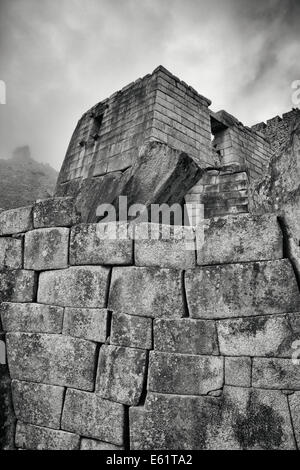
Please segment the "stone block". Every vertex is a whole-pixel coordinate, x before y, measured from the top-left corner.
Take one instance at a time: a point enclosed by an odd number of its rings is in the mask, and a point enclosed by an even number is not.
[[[216,355],[219,353],[218,348],[217,334],[215,322],[210,320],[196,320],[188,318],[181,319],[154,319],[154,350],[171,353],[189,354],[194,355]]]
[[[60,421],[62,409],[64,393],[64,387],[42,384],[13,380],[12,383],[12,391],[15,414],[17,419],[27,423],[30,423],[35,425],[58,429],[60,428]]]
[[[108,311],[105,309],[72,308],[65,308],[63,330],[63,334],[81,338],[102,343],[106,342],[107,334]]]
[[[219,318],[274,314],[300,311],[300,296],[294,272],[289,259],[275,261],[202,267],[186,271],[185,278],[186,296],[191,318]]]
[[[225,384],[230,385],[242,387],[251,387],[251,357],[225,357]]]
[[[71,267],[66,269],[41,273],[39,279],[38,298],[38,302],[68,307],[82,307],[87,308],[106,307],[106,302],[110,268],[98,266],[85,266],[81,267]]]
[[[20,332],[45,333],[61,333],[63,320],[63,308],[59,307],[33,303],[8,303],[4,302],[0,307],[2,326],[5,331]]]
[[[0,401],[1,405],[0,422],[0,447],[1,451],[14,449],[15,431],[15,416],[12,399],[11,392],[11,380],[6,360],[5,335],[0,332]]]
[[[224,365],[224,361],[223,357],[174,354],[155,352],[150,352],[150,357],[148,379],[148,390],[155,392],[176,394],[193,395],[205,395],[210,391],[219,389],[223,387],[224,375],[223,371]]]
[[[25,206],[27,207],[22,207],[5,211],[0,213],[0,235],[8,235],[20,233],[25,232],[32,230],[33,226],[32,219],[32,206]]]
[[[96,385],[96,393],[102,398],[110,400],[127,405],[137,405],[142,395],[145,378],[147,361],[147,352],[140,349],[128,348],[106,345],[101,347],[99,357]]]
[[[15,269],[22,269],[23,265],[22,240],[21,239],[6,237],[2,237],[0,240],[0,266]]]
[[[296,392],[291,395],[288,398],[291,414],[295,436],[297,443],[299,449],[300,445],[300,392]]]
[[[4,268],[0,270],[0,302],[8,301],[15,302],[32,302],[35,300],[36,290],[36,275],[34,271],[22,270],[14,270],[12,269]]]
[[[75,201],[75,199],[71,197],[57,197],[41,200],[36,202],[33,208],[33,220],[34,228],[59,227],[69,227],[76,224],[80,222],[80,215],[77,211]]]
[[[7,349],[8,361],[10,372],[12,378],[24,381],[29,381],[78,388],[84,390],[92,390],[94,386],[94,373],[96,357],[96,346],[94,343],[80,339],[54,334],[7,333],[6,337],[7,341]]]
[[[286,390],[300,390],[300,368],[298,364],[294,364],[291,359],[281,358],[253,358],[252,375],[252,386],[259,388],[266,388]]]
[[[110,344],[119,346],[146,349],[152,349],[152,319],[149,318],[123,314],[114,314],[112,316]]]
[[[16,431],[16,445],[18,448],[32,450],[77,450],[79,447],[80,436],[67,432],[47,428],[19,422],[18,421]]]
[[[68,255],[69,233],[69,228],[47,228],[45,229],[40,229],[31,231],[26,233],[25,238],[24,265],[25,269],[32,269],[37,271],[42,270],[60,269],[68,267]]]
[[[172,269],[148,267],[117,267],[112,269],[112,275],[108,306],[109,309],[117,313],[122,313],[141,316],[156,317],[180,317],[184,316],[185,312],[182,289],[182,275],[180,271]]]
[[[133,264],[133,240],[129,237],[128,224],[122,223],[99,223],[97,224],[83,224],[75,226],[71,229],[70,248],[70,265],[96,264],[105,265],[128,265]]]
[[[134,246],[135,254],[135,265],[140,266],[156,266],[164,268],[186,269],[194,267],[196,263],[195,250],[195,233],[193,228],[179,225],[162,225],[151,223],[140,223],[135,226],[135,242]]]
[[[258,356],[291,357],[293,350],[291,345],[296,338],[300,336],[300,315],[293,314],[289,315],[259,316],[243,318],[223,320],[217,321],[217,325],[220,353],[229,356]],[[296,320],[292,322],[290,317],[292,317]],[[297,316],[299,321],[296,321]]]
[[[104,400],[94,393],[90,393],[68,389],[66,393],[65,403],[62,418],[62,429],[69,431],[88,437],[105,441],[117,445],[122,446],[124,442],[124,414],[125,407],[121,404],[112,402],[108,400]]]
[[[197,265],[206,265],[243,262],[278,259],[283,258],[283,240],[282,233],[275,215],[254,215],[246,214],[236,216],[216,218],[207,220],[204,235],[204,243],[199,243],[197,247]],[[197,243],[199,239],[197,236]]]
[[[96,439],[91,439],[81,438],[80,450],[94,450],[107,451],[116,450],[116,451],[120,450],[124,450],[124,447],[115,445],[107,442],[95,440]]]

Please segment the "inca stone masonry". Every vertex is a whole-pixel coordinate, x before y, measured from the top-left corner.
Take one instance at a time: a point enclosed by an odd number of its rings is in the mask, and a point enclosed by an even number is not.
[[[54,198],[37,201],[33,206],[0,212],[0,251],[1,351],[6,350],[6,364],[0,364],[0,447],[4,449],[156,449],[297,449],[300,444],[300,243],[299,179],[300,175],[300,112],[296,109],[249,129],[225,111],[211,112],[211,102],[160,66],[151,74],[127,86],[84,114],[73,133],[59,177]],[[190,201],[204,204],[205,228],[204,245],[200,244],[194,209],[188,210],[189,225],[172,227],[169,239],[146,240],[123,237],[111,240],[107,224],[99,235],[97,209],[99,204],[109,203],[118,208],[119,196],[127,196],[129,204],[179,204],[184,208]],[[131,230],[149,230],[151,220],[142,224],[130,224]],[[121,217],[115,224],[117,232],[129,227]],[[194,245],[186,251],[186,239]],[[179,240],[176,234],[179,229],[183,235]]]

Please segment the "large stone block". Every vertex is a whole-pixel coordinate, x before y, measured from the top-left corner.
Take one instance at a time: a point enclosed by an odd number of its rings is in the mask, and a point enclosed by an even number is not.
[[[148,268],[136,267],[118,267],[112,269],[112,274],[111,285],[108,304],[108,308],[117,313],[122,313],[141,316],[156,317],[182,317],[185,313],[182,289],[182,275],[180,271],[171,269]]]
[[[0,240],[0,266],[15,269],[22,269],[23,265],[22,240],[21,239],[6,237],[2,237]]]
[[[145,378],[147,356],[147,352],[140,349],[128,348],[113,346],[105,346],[101,347],[100,351],[96,383],[96,392],[100,397],[128,405],[137,405],[142,395]]]
[[[47,428],[19,422],[18,421],[16,431],[16,446],[21,449],[40,450],[75,450],[79,449],[79,444],[80,438],[78,435],[67,432]]]
[[[216,326],[214,321],[208,320],[196,320],[188,318],[181,319],[154,319],[154,350],[159,351],[173,353],[197,355],[213,355],[218,354],[218,344]]]
[[[221,320],[217,322],[219,345],[221,354],[229,356],[258,356],[291,357],[293,350],[291,345],[294,340],[300,336],[300,314],[285,315],[261,316],[235,319]]]
[[[291,414],[295,436],[297,443],[299,449],[300,445],[300,392],[296,392],[291,395],[288,396],[288,398]]]
[[[253,387],[261,388],[265,388],[293,390],[300,390],[300,368],[298,364],[294,364],[291,359],[281,358],[253,358],[252,375],[252,383]]]
[[[61,333],[63,321],[63,308],[59,307],[33,303],[8,303],[4,302],[0,307],[2,326],[5,331],[20,332],[45,333]]]
[[[36,275],[34,271],[22,270],[16,270],[5,268],[0,270],[0,302],[6,301],[17,302],[32,302],[35,300],[36,290]]]
[[[80,446],[80,450],[98,450],[103,451],[120,450],[124,450],[124,447],[115,445],[110,443],[93,439],[90,439],[82,438]]]
[[[12,383],[12,389],[14,408],[17,419],[35,425],[58,429],[60,428],[60,421],[62,409],[64,393],[64,387],[49,385],[13,380]]]
[[[76,433],[85,436],[101,440],[122,446],[124,442],[124,425],[125,407],[121,404],[102,399],[94,393],[90,393],[68,389],[66,395],[64,408],[62,418],[62,429]]]
[[[275,215],[254,215],[246,214],[236,216],[213,218],[205,221],[204,242],[202,244],[202,238],[197,236],[197,265],[206,265],[266,260],[270,260],[283,258],[283,240],[282,233]]]
[[[68,307],[83,307],[87,308],[106,307],[106,302],[110,268],[98,266],[86,266],[82,267],[71,267],[67,269],[47,272],[42,272],[39,277],[38,302],[42,303],[51,304]]]
[[[152,392],[192,395],[204,395],[211,391],[222,388],[224,379],[224,361],[223,357],[174,354],[155,352],[150,352],[150,357],[148,379],[148,389]]]
[[[65,308],[63,328],[63,334],[103,343],[106,341],[107,335],[108,311],[104,309],[70,308]]]
[[[75,199],[71,197],[57,197],[41,200],[36,202],[33,208],[33,220],[34,228],[57,227],[63,226],[68,227],[76,224],[80,222],[80,215],[76,208]]]
[[[300,296],[294,272],[289,259],[274,261],[204,267],[188,270],[185,275],[185,282],[187,301],[191,318],[221,318],[273,314],[300,311]]]
[[[225,384],[230,385],[242,387],[251,387],[251,368],[252,366],[250,357],[225,357]]]
[[[128,265],[133,264],[133,240],[129,237],[128,224],[122,223],[99,223],[97,224],[82,224],[76,226],[71,229],[70,248],[70,264],[75,265],[93,264],[112,265]]]
[[[110,344],[119,346],[146,349],[152,349],[152,319],[149,318],[123,314],[114,314],[112,316]]]
[[[27,207],[22,207],[15,209],[8,210],[0,213],[0,235],[8,235],[25,232],[31,230],[32,230],[33,226],[32,221],[32,206],[25,206]]]
[[[94,386],[94,373],[96,357],[96,345],[91,342],[61,335],[51,334],[7,333],[7,347],[8,361],[11,377],[19,380],[50,384],[78,388],[84,390],[92,390]]]
[[[195,233],[193,227],[162,225],[151,223],[141,223],[136,225],[135,230],[135,242],[134,246],[135,254],[135,265],[140,266],[156,266],[164,268],[186,269],[194,267],[196,263],[195,250]]]
[[[69,228],[47,228],[45,229],[40,229],[31,231],[26,233],[25,238],[24,265],[26,269],[40,270],[59,269],[68,267],[68,255],[69,233]]]

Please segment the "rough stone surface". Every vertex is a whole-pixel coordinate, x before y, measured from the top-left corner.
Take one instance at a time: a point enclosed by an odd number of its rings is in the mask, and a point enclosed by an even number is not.
[[[11,377],[20,380],[79,388],[85,390],[93,390],[96,347],[94,343],[61,335],[49,334],[9,333],[6,335],[7,341],[7,347],[8,361]]]
[[[291,359],[275,358],[253,358],[252,381],[252,386],[259,388],[263,388],[289,390],[300,390],[300,369],[298,364],[294,364]]]
[[[113,444],[93,439],[89,439],[83,438],[81,441],[80,450],[103,450],[107,451],[116,450],[124,450],[124,447],[121,446],[117,446]]]
[[[128,224],[117,223],[100,223],[98,224],[83,224],[75,226],[71,229],[70,250],[70,265],[96,264],[109,265],[128,265],[133,264],[133,240],[129,237]]]
[[[4,339],[4,334],[0,333],[0,402],[0,450],[9,450],[14,449],[15,423],[15,416],[13,406],[11,391],[11,381],[9,372],[7,364],[3,364],[3,359]]]
[[[6,237],[2,237],[0,240],[0,266],[15,269],[21,269],[23,264],[22,245],[22,241],[21,239]]]
[[[188,318],[182,319],[154,319],[154,346],[155,350],[164,352],[197,355],[213,355],[218,354],[218,342],[215,322],[208,320],[195,320]]]
[[[78,435],[67,432],[47,428],[18,422],[16,432],[16,446],[21,449],[42,450],[77,450],[79,447],[79,442],[80,438]]]
[[[0,269],[0,302],[6,301],[17,302],[30,302],[34,301],[36,293],[36,275],[34,271],[22,270],[16,270],[5,268]]]
[[[20,332],[45,333],[61,333],[63,320],[63,308],[59,307],[33,303],[3,303],[0,307],[2,326],[5,331]]]
[[[58,429],[60,428],[60,421],[62,409],[64,393],[64,388],[56,386],[26,382],[22,381],[12,380],[12,391],[14,404],[14,408],[17,419],[35,425]]]
[[[224,361],[222,357],[212,356],[201,356],[150,352],[148,387],[150,391],[162,393],[182,394],[187,395],[204,395],[213,390],[220,389],[223,385],[224,376],[223,371]]]
[[[242,387],[251,387],[251,357],[225,357],[225,384],[230,385]]]
[[[80,216],[76,209],[75,202],[74,198],[70,197],[60,198],[61,197],[52,198],[41,200],[36,202],[33,208],[33,220],[34,228],[58,227],[63,226],[68,227],[80,222]]]
[[[46,272],[41,273],[39,279],[38,302],[68,307],[83,307],[87,308],[106,307],[106,303],[109,275],[110,269],[99,266],[86,266],[84,267],[72,267],[62,270]]]
[[[140,316],[157,317],[183,317],[185,312],[182,291],[182,276],[180,271],[168,269],[133,267],[118,267],[112,269],[112,277],[108,304],[108,308],[117,313],[123,313]]]
[[[110,344],[119,346],[146,349],[152,349],[152,319],[130,315],[122,314],[113,314],[112,317],[111,329]]]
[[[81,338],[88,340],[104,343],[107,337],[107,331],[108,313],[106,309],[97,309],[75,308],[65,308],[63,330],[63,334]]]
[[[32,206],[25,206],[27,207],[22,207],[15,209],[8,210],[0,213],[0,235],[8,235],[25,232],[30,230],[33,228],[32,221]]]
[[[291,312],[296,312],[300,310],[300,296],[292,266],[288,260],[277,260],[275,261],[205,267],[187,271],[185,277],[186,294],[189,311],[192,318],[221,318],[271,314]]]
[[[270,260],[283,258],[283,244],[282,233],[275,215],[252,215],[246,214],[237,216],[223,217],[206,220],[204,236],[204,244],[199,242],[202,239],[197,236],[197,265],[206,265],[266,260]]]
[[[158,266],[164,268],[186,269],[194,267],[196,263],[195,250],[195,233],[193,227],[162,225],[151,223],[141,223],[136,225],[135,230],[135,242],[134,246],[135,252],[135,265],[140,266]]]
[[[296,392],[291,395],[288,398],[291,414],[296,441],[297,441],[298,449],[300,448],[300,392]]]
[[[146,368],[147,352],[140,349],[128,348],[113,346],[105,346],[101,347],[100,351],[96,383],[96,393],[102,398],[129,405],[137,405],[141,397],[145,378]]]
[[[95,394],[74,390],[68,389],[66,395],[62,419],[62,429],[80,434],[84,436],[101,440],[122,446],[124,442],[124,413],[125,407],[121,404],[112,402],[108,400],[104,400]]]
[[[286,357],[291,357],[293,350],[291,345],[300,335],[300,315],[285,315],[263,316],[224,320],[217,321],[218,337],[219,339],[220,353],[224,355],[235,356],[263,356]]]
[[[25,238],[24,265],[25,269],[42,270],[59,269],[68,267],[68,254],[69,232],[69,228],[48,228],[44,229],[39,229],[26,233]]]

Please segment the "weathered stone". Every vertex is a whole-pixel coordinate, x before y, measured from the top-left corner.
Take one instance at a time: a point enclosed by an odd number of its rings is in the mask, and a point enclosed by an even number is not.
[[[152,349],[152,319],[130,315],[122,314],[113,314],[111,327],[110,344],[119,346],[146,349]]]
[[[33,302],[36,294],[36,275],[34,271],[22,270],[16,270],[5,268],[0,270],[0,302],[6,301],[19,302]]]
[[[222,357],[212,356],[201,356],[150,352],[149,372],[148,383],[148,389],[153,392],[192,395],[205,395],[210,391],[218,389],[222,387],[224,378],[223,370],[224,360]]]
[[[68,389],[66,395],[64,408],[62,418],[62,429],[93,438],[101,440],[122,446],[124,442],[124,425],[125,407],[121,404],[102,399],[94,393],[90,393]]]
[[[26,233],[25,238],[24,265],[26,269],[40,270],[57,269],[68,267],[68,255],[69,233],[69,228],[47,228],[45,229],[40,229],[31,231]]]
[[[104,450],[108,451],[113,450],[124,450],[124,447],[120,446],[117,446],[113,444],[105,442],[92,439],[90,439],[82,438],[80,448],[80,450]]]
[[[272,314],[290,312],[296,312],[300,310],[300,296],[293,269],[289,261],[288,259],[275,261],[205,267],[187,271],[185,275],[185,282],[187,301],[191,318],[220,318]]]
[[[0,450],[9,450],[14,449],[15,423],[15,416],[12,399],[11,392],[11,381],[9,372],[8,367],[6,363],[5,350],[5,335],[0,332],[0,405]]]
[[[141,397],[145,378],[146,368],[147,352],[140,349],[128,348],[106,345],[101,347],[100,351],[96,383],[96,392],[100,397],[128,405],[137,405]]]
[[[251,357],[225,357],[225,384],[230,385],[242,387],[251,387]]]
[[[195,320],[188,318],[181,319],[154,319],[154,347],[156,351],[196,355],[213,355],[218,354],[218,347],[216,326],[214,321],[206,320]]]
[[[12,389],[14,408],[17,419],[29,423],[36,425],[59,429],[64,395],[64,387],[26,382],[22,381],[12,380]]]
[[[252,375],[252,383],[253,387],[262,388],[283,389],[300,390],[300,369],[298,364],[294,364],[291,359],[275,358],[253,358]]]
[[[25,232],[33,229],[32,220],[32,206],[25,206],[27,207],[22,207],[15,209],[8,210],[0,213],[0,235],[8,235]]]
[[[2,325],[5,331],[21,332],[44,333],[61,333],[63,320],[63,308],[59,307],[33,303],[4,303],[0,306]]]
[[[51,384],[77,388],[85,390],[92,390],[94,385],[94,372],[96,356],[96,345],[91,342],[61,335],[51,334],[9,333],[6,335],[7,341],[7,345],[8,361],[11,377],[20,380]]]
[[[141,316],[156,317],[183,317],[185,312],[182,291],[182,276],[180,271],[168,269],[133,267],[117,267],[112,270],[111,285],[108,304],[108,308],[117,313],[124,313]]]
[[[67,269],[47,272],[42,272],[39,277],[38,302],[68,307],[83,307],[87,308],[106,307],[106,301],[110,269],[99,266],[86,266],[82,267],[71,267]]]
[[[88,340],[104,343],[107,337],[107,331],[108,311],[104,309],[70,308],[65,308],[63,330],[63,334],[81,338]]]
[[[134,407],[129,409],[130,425],[130,441],[132,450],[194,450],[209,449],[213,450],[266,449],[295,449],[295,446],[286,397],[281,392],[273,390],[256,390],[234,387],[225,387],[223,395],[218,398],[207,396],[197,397],[164,395],[150,392],[147,397],[145,407]]]
[[[128,224],[118,223],[100,223],[96,224],[83,224],[75,226],[71,229],[70,250],[70,265],[96,264],[109,265],[128,265],[133,264],[133,241],[130,237],[128,231]]]
[[[66,197],[62,198],[56,197],[42,200],[36,202],[33,208],[33,220],[34,228],[59,227],[61,226],[68,227],[80,222],[80,216],[77,211],[75,202],[74,198],[70,197]]]
[[[195,233],[193,227],[162,225],[151,223],[141,223],[136,225],[135,230],[135,242],[134,246],[135,252],[135,265],[140,266],[156,266],[164,268],[186,269],[194,267],[196,263],[195,252]]]
[[[246,214],[235,216],[215,218],[205,220],[204,243],[202,243],[202,237],[197,236],[197,265],[203,265],[268,260],[278,259],[283,258],[283,244],[282,233],[275,215],[254,215]],[[197,230],[197,235],[202,230],[201,226]]]
[[[295,436],[298,446],[299,449],[300,445],[300,392],[296,392],[291,395],[288,398],[291,414]]]
[[[23,266],[22,242],[22,240],[15,238],[6,237],[2,237],[0,240],[0,266],[10,268],[17,269],[21,269]]]
[[[77,450],[79,447],[79,442],[80,438],[78,435],[67,432],[47,428],[19,422],[18,421],[16,431],[16,446],[21,449],[42,450]]]

